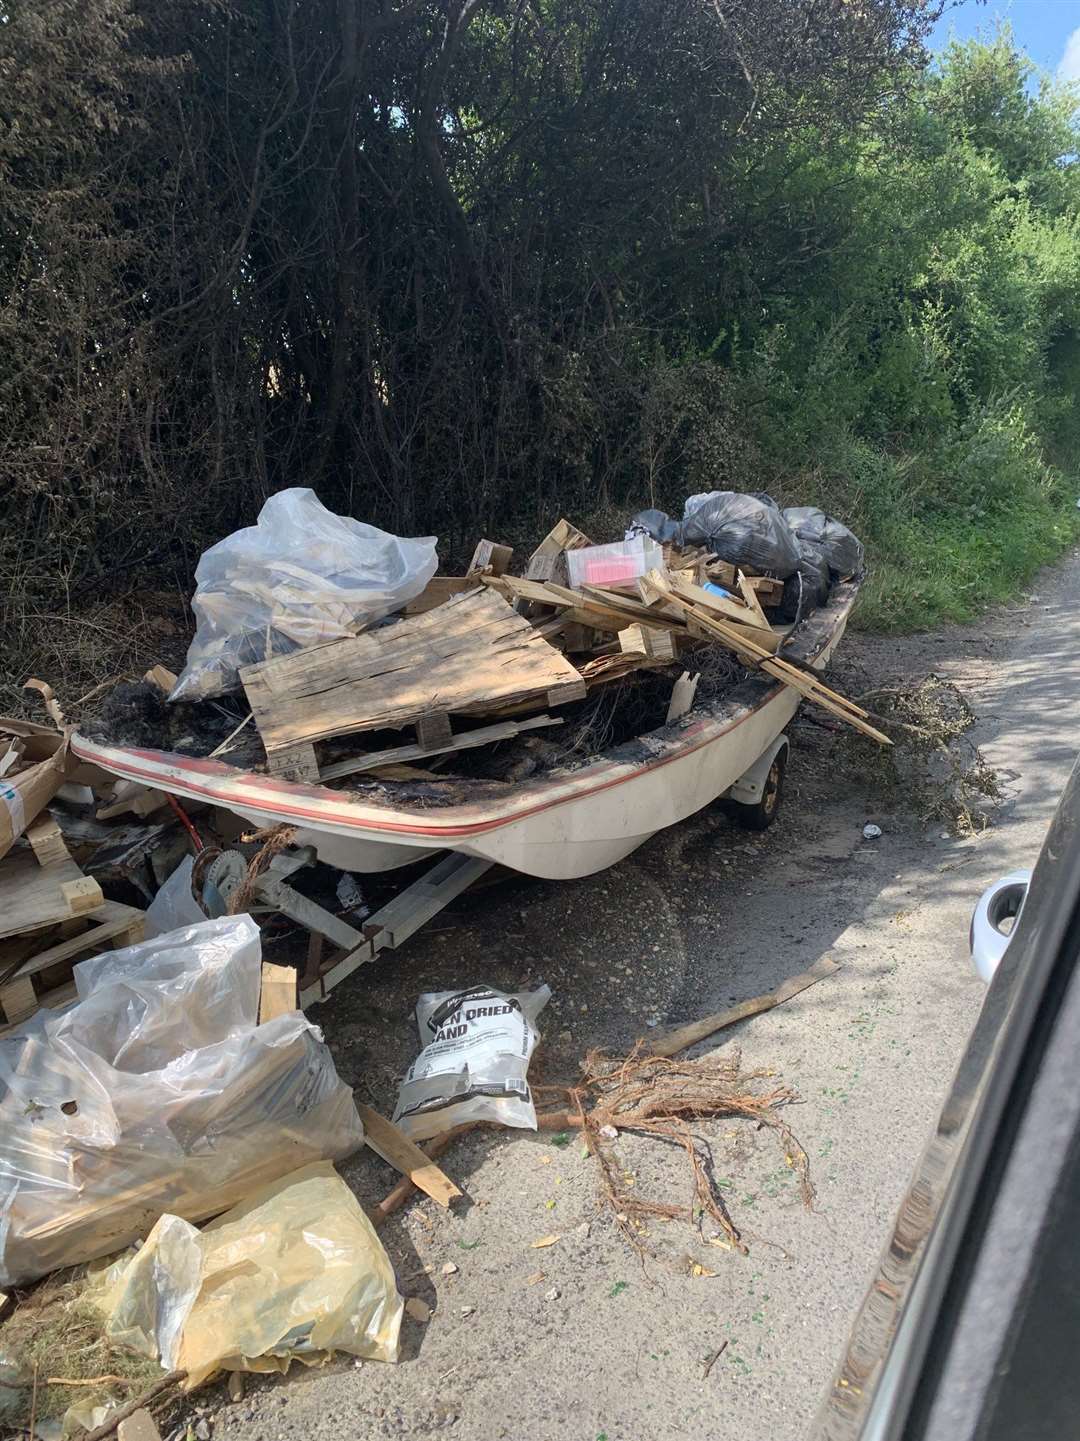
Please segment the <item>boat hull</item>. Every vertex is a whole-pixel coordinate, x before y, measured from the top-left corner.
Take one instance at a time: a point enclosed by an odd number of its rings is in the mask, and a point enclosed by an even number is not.
[[[343,870],[365,873],[393,870],[446,849],[481,857],[532,876],[566,880],[599,872],[625,857],[659,831],[683,820],[722,796],[776,740],[796,712],[800,696],[790,688],[758,676],[741,683],[715,712],[698,712],[602,755],[576,771],[552,773],[513,788],[508,795],[437,808],[374,803],[367,797],[237,770],[215,761],[150,750],[110,746],[76,734],[71,745],[80,757],[116,774],[184,797],[220,806],[258,827],[287,823],[297,827],[297,843],[314,845],[320,859]],[[858,585],[837,586],[829,603],[791,634],[783,654],[820,668],[826,664],[843,634]]]

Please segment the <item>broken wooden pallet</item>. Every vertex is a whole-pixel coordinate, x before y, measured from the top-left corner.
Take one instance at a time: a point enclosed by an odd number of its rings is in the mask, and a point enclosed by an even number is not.
[[[58,923],[99,911],[105,903],[98,882],[83,873],[71,858],[56,823],[47,817],[33,823],[26,832],[32,850],[8,854],[0,865],[0,939],[45,929]]]
[[[560,519],[532,554],[526,567],[525,578],[532,581],[544,582],[550,580],[566,582],[569,578],[565,554],[567,550],[590,546],[592,542],[585,534],[565,519]]]
[[[462,577],[436,575],[429,580],[424,590],[405,605],[405,616],[419,615],[442,605],[453,596],[478,588],[480,581],[479,575],[469,575]]]
[[[525,703],[552,707],[585,697],[585,685],[576,669],[500,596],[487,587],[457,595],[436,609],[356,637],[349,637],[243,668],[240,673],[273,773],[315,781],[319,774],[312,743],[332,736],[430,723],[440,731],[419,735],[418,742],[428,752],[445,745],[450,729],[439,721],[453,713],[478,715]]]
[[[892,745],[891,740],[867,722],[868,713],[839,693],[832,690],[812,674],[769,652],[752,639],[756,632],[730,625],[711,614],[703,607],[679,592],[686,583],[670,580],[654,569],[646,578],[648,586],[656,593],[672,600],[700,625],[706,634],[722,642],[745,663],[756,666],[883,745]]]
[[[140,909],[105,900],[99,910],[82,922],[70,923],[86,925],[79,933],[51,944],[45,940],[42,948],[26,953],[26,944],[37,937],[28,937],[0,946],[0,1010],[9,1025],[28,1018],[41,1007],[66,1003],[71,986],[73,964],[108,948],[116,949],[135,944],[143,939],[145,915]],[[18,949],[19,959],[13,968],[7,964]]]
[[[324,782],[436,755],[451,753],[511,739],[526,731],[563,724],[561,719],[548,716],[529,717],[519,722],[505,721],[456,735],[444,746],[426,749],[418,743],[359,755],[323,766],[320,771],[319,780]]]

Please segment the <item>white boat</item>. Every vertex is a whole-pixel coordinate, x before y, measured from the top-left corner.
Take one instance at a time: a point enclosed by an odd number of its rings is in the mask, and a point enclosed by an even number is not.
[[[479,798],[436,808],[389,797],[385,799],[243,771],[222,762],[162,751],[104,744],[77,733],[71,745],[78,756],[112,773],[185,798],[217,805],[259,827],[287,823],[297,828],[296,844],[313,846],[320,859],[343,870],[372,873],[391,870],[446,850],[542,878],[569,879],[596,873],[623,859],[657,832],[681,821],[726,794],[746,804],[770,800],[769,778],[787,742],[783,734],[801,699],[794,690],[761,674],[746,679],[711,710],[693,710],[684,718],[602,753],[580,767],[531,778],[493,797],[489,787],[477,786]],[[780,654],[795,662],[823,669],[843,635],[859,587],[856,581],[835,585],[827,603],[790,632]]]

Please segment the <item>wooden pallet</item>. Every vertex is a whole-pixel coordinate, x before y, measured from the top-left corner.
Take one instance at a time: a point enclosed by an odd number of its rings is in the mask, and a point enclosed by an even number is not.
[[[85,927],[77,934],[54,940],[51,932],[39,933],[15,943],[22,947],[34,939],[44,947],[16,961],[14,968],[5,963],[5,951],[0,949],[0,1009],[7,1027],[26,1019],[40,1008],[64,1005],[75,995],[71,968],[79,961],[108,948],[122,948],[143,940],[145,913],[133,907],[106,900],[91,918],[78,922],[68,922]]]
[[[71,858],[57,824],[46,815],[27,827],[26,836],[32,851],[15,851],[4,857],[0,869],[0,939],[20,936],[96,912],[105,902],[98,882],[84,875]]]
[[[0,864],[0,1019],[10,1025],[27,1018],[43,1005],[64,1004],[69,997],[73,961],[103,949],[107,943],[130,944],[143,937],[143,911],[104,900],[98,881],[84,875],[72,859],[56,822],[46,814],[30,825],[25,833],[31,850],[11,853]]]
[[[507,710],[520,701],[540,710],[583,698],[586,689],[576,669],[502,599],[485,587],[453,596],[441,606],[382,629],[316,646],[242,668],[241,678],[266,750],[270,773],[292,779],[319,780],[313,741],[370,730],[417,728],[417,744],[425,754],[445,749],[451,737],[449,714],[483,714]]]

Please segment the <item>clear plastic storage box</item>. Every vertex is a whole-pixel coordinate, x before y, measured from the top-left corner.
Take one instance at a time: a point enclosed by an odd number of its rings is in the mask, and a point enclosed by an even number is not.
[[[662,549],[656,542],[645,536],[638,536],[628,540],[566,551],[570,582],[575,588],[585,584],[598,586],[615,585],[631,581],[646,574],[649,570],[662,567]]]

